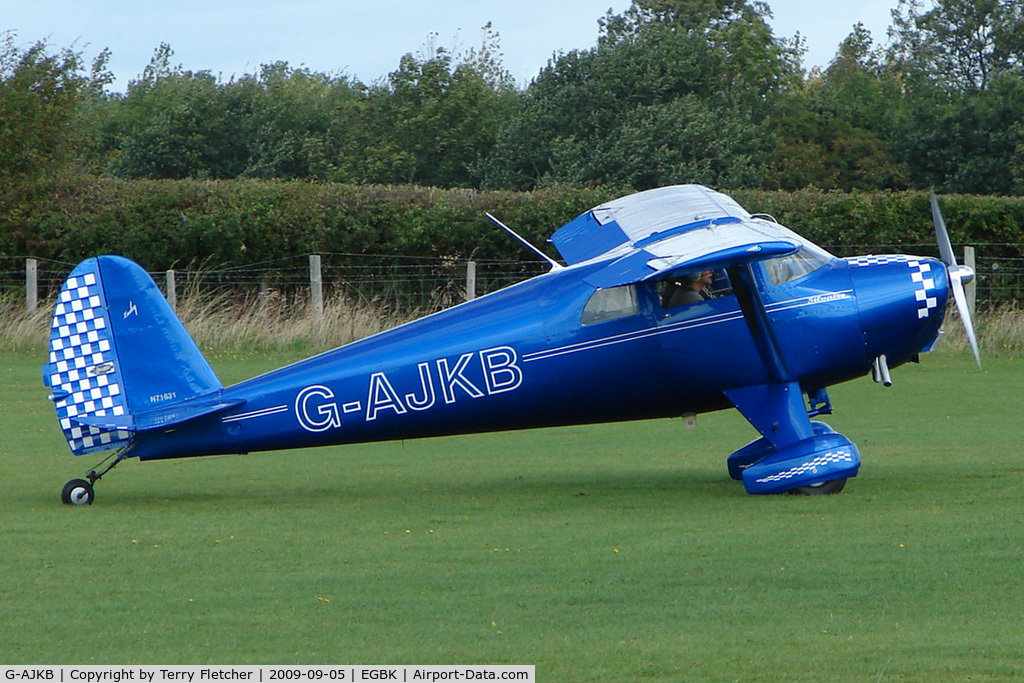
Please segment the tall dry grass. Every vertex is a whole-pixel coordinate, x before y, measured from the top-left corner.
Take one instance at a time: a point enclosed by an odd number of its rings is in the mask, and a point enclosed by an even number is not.
[[[180,298],[177,313],[188,332],[205,353],[216,354],[243,352],[307,351],[313,353],[343,345],[409,321],[429,312],[418,310],[396,310],[385,301],[356,301],[340,295],[329,298],[325,303],[322,318],[313,314],[307,301],[290,299],[275,291],[242,299],[224,294],[187,295]],[[53,302],[42,304],[35,313],[26,313],[24,301],[14,297],[0,297],[0,350],[8,350],[43,353],[48,343]]]
[[[49,336],[50,323],[53,305],[42,305],[33,313],[27,313],[23,299],[10,296],[0,296],[0,350],[8,349],[17,350],[41,350],[46,347]]]
[[[975,332],[982,355],[989,354],[1016,353],[1024,351],[1024,310],[1007,308],[977,313],[974,322]],[[969,349],[969,342],[963,325],[955,308],[951,307],[942,328],[943,334],[937,349],[947,349],[961,351]]]
[[[396,311],[385,301],[356,301],[344,296],[335,296],[325,302],[322,317],[314,315],[307,301],[291,300],[276,291],[239,300],[225,296],[187,297],[178,308],[178,314],[196,343],[204,350],[220,351],[231,349],[274,352],[281,349],[320,351],[343,345],[380,332],[421,316],[421,311]]]

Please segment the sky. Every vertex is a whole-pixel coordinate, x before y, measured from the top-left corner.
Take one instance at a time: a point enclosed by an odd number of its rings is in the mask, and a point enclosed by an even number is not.
[[[278,61],[332,75],[345,75],[369,84],[395,70],[403,54],[423,55],[428,43],[454,50],[480,47],[488,22],[499,35],[502,63],[521,87],[529,83],[556,53],[595,46],[599,33],[598,21],[610,9],[618,15],[630,6],[630,0],[333,0],[177,0],[173,2],[147,0],[0,0],[0,31],[14,31],[16,45],[25,47],[40,40],[82,52],[88,63],[105,47],[112,53],[108,66],[116,78],[112,90],[124,91],[129,81],[139,76],[161,43],[168,43],[174,52],[172,63],[191,71],[209,71],[225,80],[259,72],[260,65]],[[767,0],[775,17],[771,22],[776,37],[792,37],[798,33],[806,40],[805,68],[829,65],[840,43],[861,21],[878,44],[884,44],[896,0],[816,0]]]

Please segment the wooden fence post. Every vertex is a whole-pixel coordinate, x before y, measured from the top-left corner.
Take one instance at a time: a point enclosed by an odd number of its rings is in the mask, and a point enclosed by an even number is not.
[[[466,301],[470,301],[476,298],[476,262],[471,260],[467,262],[466,281]]]
[[[172,311],[176,312],[177,303],[176,292],[175,270],[171,269],[166,272],[165,277],[166,284],[165,288],[167,301]]]
[[[977,284],[977,275],[965,287],[965,292],[969,311],[972,321],[975,317]],[[976,259],[975,248],[971,246],[964,246],[964,264],[976,272]]]
[[[309,260],[312,313],[316,322],[319,323],[323,320],[324,307],[321,266],[321,257],[317,254],[310,254]]]
[[[38,263],[36,259],[32,258],[28,258],[25,265],[26,281],[26,305],[28,313],[35,313],[38,308]]]

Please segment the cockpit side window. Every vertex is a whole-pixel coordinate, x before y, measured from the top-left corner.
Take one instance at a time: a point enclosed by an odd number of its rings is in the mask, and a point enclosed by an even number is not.
[[[732,294],[732,286],[726,271],[721,269],[676,273],[658,283],[659,298],[663,309],[672,308],[727,296]]]
[[[639,310],[636,289],[634,285],[623,286],[596,290],[589,300],[584,308],[581,319],[581,325],[588,325],[618,319],[636,314]]]
[[[803,248],[792,254],[777,258],[764,261],[765,268],[769,278],[774,285],[778,285],[795,280],[809,274],[827,264],[832,258],[828,253],[811,244],[805,244]]]

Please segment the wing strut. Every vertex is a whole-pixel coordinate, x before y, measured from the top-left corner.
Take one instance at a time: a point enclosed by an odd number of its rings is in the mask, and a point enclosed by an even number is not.
[[[507,232],[525,246],[538,255],[551,265],[551,271],[562,269],[564,266],[555,261],[542,251],[491,214],[485,212],[486,217]]]
[[[742,312],[755,344],[771,380],[777,383],[787,382],[792,379],[784,361],[768,319],[767,313],[756,284],[752,267],[748,262],[728,268],[728,273]]]

